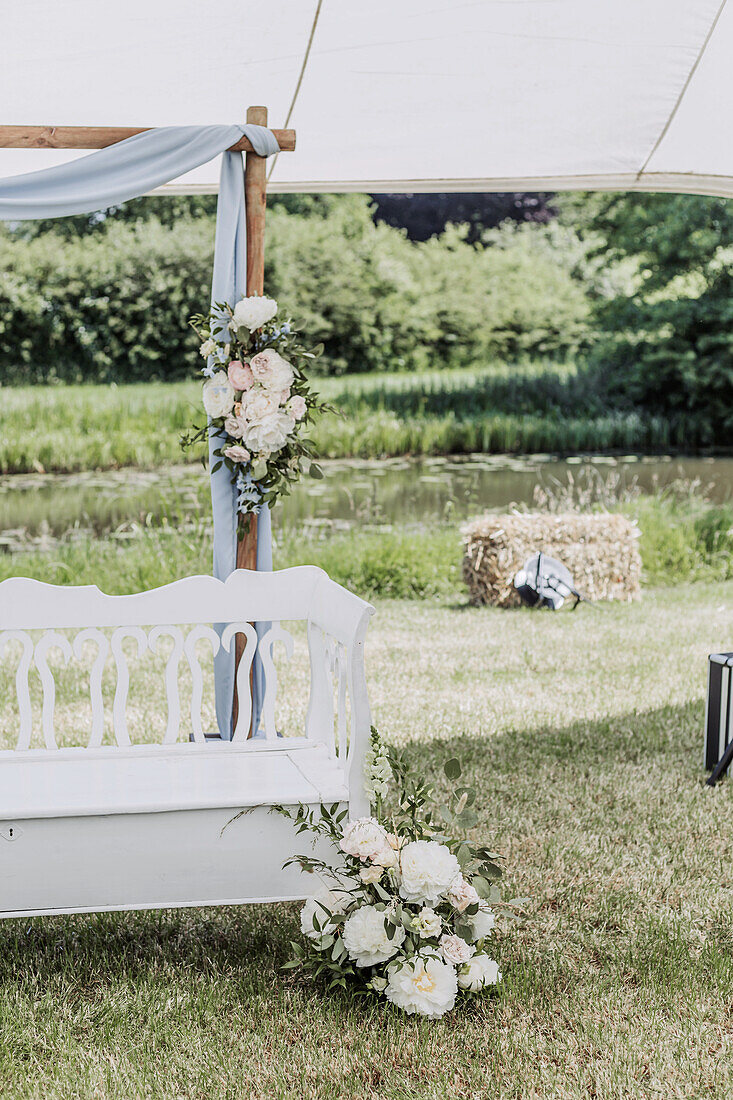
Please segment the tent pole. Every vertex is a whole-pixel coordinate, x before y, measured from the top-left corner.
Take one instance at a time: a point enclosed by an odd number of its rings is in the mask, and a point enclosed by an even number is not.
[[[253,152],[247,152],[245,163],[245,198],[247,239],[246,292],[248,296],[264,294],[264,257],[266,202],[266,159]],[[250,515],[248,529],[237,545],[236,568],[255,570],[257,565],[258,520],[256,515]],[[237,634],[235,645],[235,684],[233,706],[233,725],[236,726],[238,711],[238,700],[236,688],[236,675],[243,652],[245,639],[242,634]],[[247,109],[246,122],[267,127],[268,110],[262,106],[252,106]],[[252,687],[252,673],[250,673],[250,690]],[[250,727],[249,737],[254,732]]]

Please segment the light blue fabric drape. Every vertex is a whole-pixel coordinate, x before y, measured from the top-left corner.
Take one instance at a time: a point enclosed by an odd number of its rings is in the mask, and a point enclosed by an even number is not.
[[[245,135],[259,155],[268,156],[278,152],[278,143],[270,130],[253,124],[225,126],[172,127],[149,130],[114,145],[50,169],[0,180],[0,219],[9,221],[32,220],[87,213],[114,206],[144,194],[224,153],[217,216],[212,302],[235,302],[246,292],[246,228],[242,155],[225,151]],[[229,471],[223,465],[211,479],[214,526],[214,575],[223,580],[236,566],[236,498]],[[220,653],[216,662],[217,719],[222,738],[230,739],[234,660],[233,654]],[[265,508],[259,518],[257,568],[272,569],[270,514]],[[259,716],[261,705],[261,669],[255,677],[254,715]]]

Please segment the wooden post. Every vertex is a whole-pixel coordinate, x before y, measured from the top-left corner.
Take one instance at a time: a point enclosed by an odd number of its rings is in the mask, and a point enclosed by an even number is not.
[[[246,154],[244,179],[247,237],[246,294],[250,296],[264,294],[264,261],[266,198],[266,159],[249,150]],[[257,562],[258,522],[257,515],[250,515],[248,529],[237,545],[236,568],[255,570]],[[236,726],[238,714],[238,700],[236,688],[236,675],[244,649],[245,640],[242,634],[237,634],[235,646],[235,686],[233,704],[233,725]],[[248,108],[246,122],[263,126],[267,125],[268,112],[266,107],[254,106]],[[250,691],[252,688],[252,677],[250,673]],[[250,727],[250,738],[253,731]]]

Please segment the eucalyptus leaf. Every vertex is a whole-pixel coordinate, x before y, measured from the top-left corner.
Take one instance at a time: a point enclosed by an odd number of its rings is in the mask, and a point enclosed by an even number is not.
[[[451,758],[444,763],[444,772],[447,778],[453,780],[459,778],[461,774],[461,766],[460,761],[456,758]]]

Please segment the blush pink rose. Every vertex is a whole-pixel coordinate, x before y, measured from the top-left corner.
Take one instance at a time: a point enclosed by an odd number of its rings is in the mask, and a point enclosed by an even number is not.
[[[248,391],[254,382],[254,377],[249,364],[243,364],[241,361],[235,360],[229,363],[227,372],[229,380],[234,389],[238,391]]]
[[[224,449],[223,454],[228,458],[234,462],[241,463],[247,463],[250,459],[250,452],[244,447],[240,445],[233,445]]]

